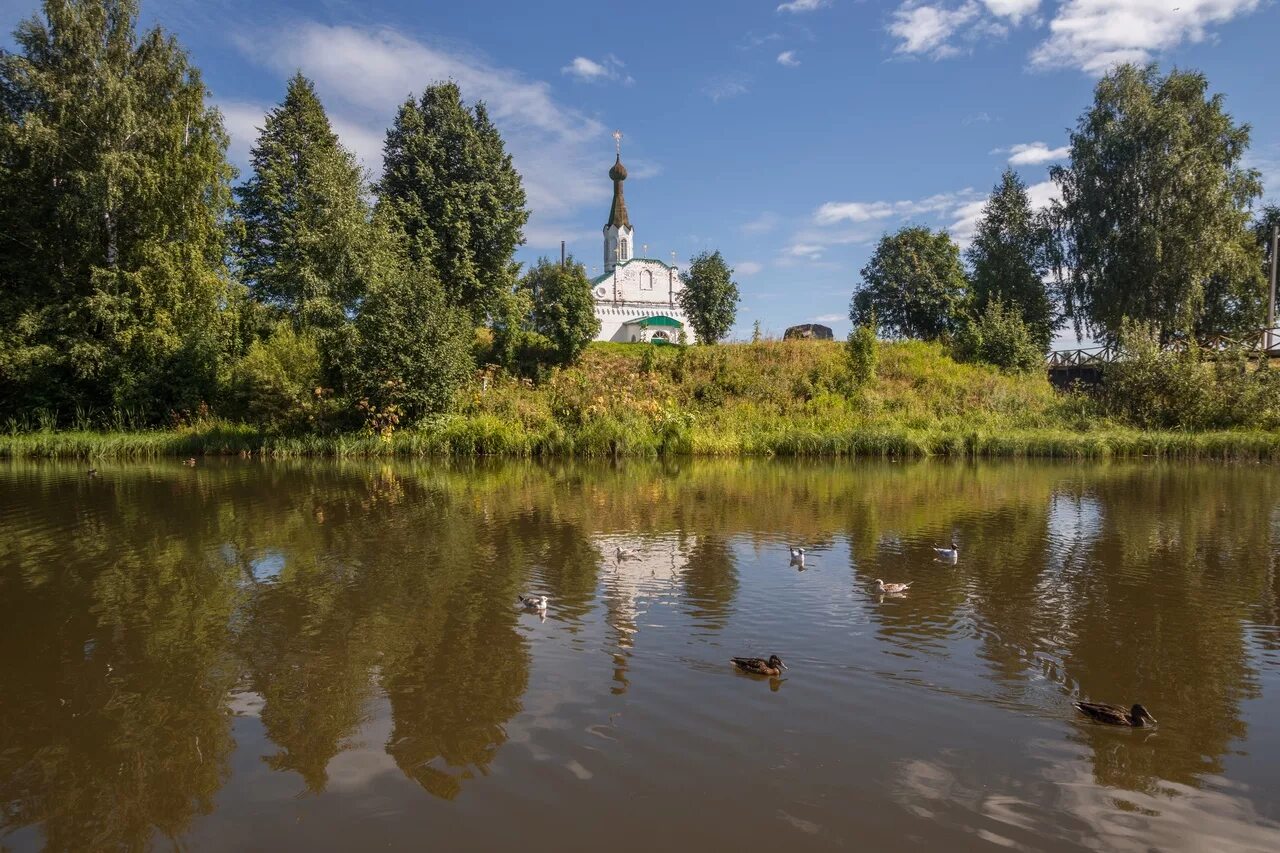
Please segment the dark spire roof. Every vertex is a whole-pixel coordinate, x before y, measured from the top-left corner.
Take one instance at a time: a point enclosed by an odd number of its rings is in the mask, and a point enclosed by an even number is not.
[[[624,227],[631,228],[623,192],[623,183],[628,175],[626,169],[621,163],[619,154],[615,163],[609,171],[609,177],[613,180],[614,186],[613,196],[610,213],[606,226]]]

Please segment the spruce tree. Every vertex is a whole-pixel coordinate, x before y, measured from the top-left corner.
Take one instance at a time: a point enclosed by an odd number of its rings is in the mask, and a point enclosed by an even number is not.
[[[19,50],[0,54],[0,277],[0,409],[11,412],[37,408],[57,409],[62,416],[115,407],[158,419],[170,411],[191,408],[212,396],[226,337],[220,309],[232,296],[225,266],[225,217],[232,171],[225,159],[227,140],[218,112],[206,103],[207,89],[182,48],[159,28],[137,35],[137,0],[45,0],[43,15],[22,22],[13,35]]]
[[[298,326],[330,329],[344,322],[366,289],[373,251],[370,212],[364,197],[363,172],[354,155],[341,146],[310,80],[298,73],[289,81],[284,101],[267,115],[263,129],[251,151],[252,176],[237,191],[241,228],[236,247],[241,274],[257,299],[281,311]]]
[[[384,174],[378,186],[379,204],[395,223],[406,259],[413,264],[428,263],[435,269],[450,304],[466,308],[476,322],[484,319],[513,284],[510,262],[515,249],[523,243],[522,231],[528,215],[522,182],[483,104],[468,109],[457,85],[451,82],[429,86],[418,100],[409,99],[401,107],[384,145]]]
[[[1013,169],[1006,169],[984,208],[973,241],[966,254],[972,269],[971,284],[976,318],[985,316],[989,305],[997,301],[1019,314],[1041,351],[1047,350],[1059,325],[1053,303],[1044,280],[1047,273],[1046,253],[1049,237],[1048,227],[1032,209],[1023,183]]]

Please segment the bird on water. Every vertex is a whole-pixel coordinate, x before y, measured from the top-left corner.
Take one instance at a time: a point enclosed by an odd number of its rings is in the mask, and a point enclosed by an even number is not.
[[[520,606],[527,610],[545,612],[547,608],[548,600],[547,596],[520,595],[519,600]]]
[[[936,556],[936,561],[954,565],[958,562],[959,550],[958,545],[953,539],[950,548],[946,548],[938,546],[933,546]]]
[[[913,583],[892,583],[886,584],[882,579],[876,579],[874,582],[877,586],[878,591],[884,593],[899,593],[906,592]]]
[[[1131,708],[1127,709],[1122,706],[1103,703],[1076,702],[1072,705],[1080,712],[1097,722],[1112,725],[1140,728],[1148,724],[1156,724],[1156,720],[1142,704],[1134,704]]]
[[[787,668],[778,655],[774,654],[767,659],[761,658],[735,657],[730,661],[740,670],[748,674],[776,677]]]

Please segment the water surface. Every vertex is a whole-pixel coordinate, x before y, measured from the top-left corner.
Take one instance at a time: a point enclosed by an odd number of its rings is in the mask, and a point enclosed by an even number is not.
[[[101,465],[96,479],[74,464],[0,463],[0,850],[211,850],[486,849],[519,843],[532,849],[783,849],[1280,850],[1280,469],[1258,466],[710,462],[537,465],[270,463],[210,459],[191,469],[175,463]],[[1071,700],[1144,702],[1161,722],[1155,730],[1115,730],[1077,719]],[[775,652],[791,667],[782,680],[736,674],[728,657]],[[962,552],[956,567],[934,563],[931,545],[956,537]],[[514,606],[525,591],[551,597],[545,619]],[[914,584],[903,598],[876,594],[874,579]],[[810,547],[802,567],[788,562],[787,542]],[[637,550],[638,559],[617,561],[616,547]]]

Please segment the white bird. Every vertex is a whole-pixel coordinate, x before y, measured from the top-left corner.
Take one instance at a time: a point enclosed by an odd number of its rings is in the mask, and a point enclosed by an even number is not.
[[[526,596],[519,596],[520,605],[527,610],[545,612],[547,608],[548,600],[547,596]]]
[[[791,558],[796,559],[803,560],[806,553],[806,550],[802,547],[788,546],[789,548]]]
[[[959,554],[958,544],[953,540],[950,548],[945,548],[937,546],[933,546],[936,556],[936,562],[948,563],[953,565],[957,563]]]
[[[886,584],[882,579],[877,579],[873,582],[877,585],[879,592],[886,593],[900,593],[908,590],[912,583],[894,583]]]
[[[616,558],[619,560],[631,559],[636,557],[636,553],[629,549],[625,549],[620,546],[616,548]]]

